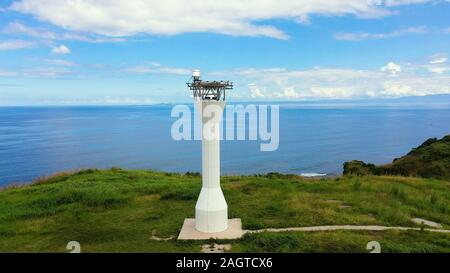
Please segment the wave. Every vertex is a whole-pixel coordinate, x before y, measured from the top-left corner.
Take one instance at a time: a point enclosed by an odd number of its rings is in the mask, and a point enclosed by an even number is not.
[[[320,177],[325,176],[328,174],[316,173],[301,173],[300,176],[307,177]]]

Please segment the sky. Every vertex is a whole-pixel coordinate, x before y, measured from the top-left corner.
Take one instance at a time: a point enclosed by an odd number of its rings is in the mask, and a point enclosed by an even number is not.
[[[283,100],[290,101],[335,99],[392,98],[450,93],[450,0],[193,0],[189,1],[179,0],[0,0],[0,105],[54,105],[145,104],[188,102],[191,98],[185,83],[189,80],[192,69],[201,69],[203,78],[209,80],[233,80],[236,89],[227,93],[227,99],[239,101]]]

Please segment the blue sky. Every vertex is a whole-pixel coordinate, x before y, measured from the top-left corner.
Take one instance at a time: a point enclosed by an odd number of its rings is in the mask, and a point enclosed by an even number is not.
[[[201,68],[204,78],[234,80],[236,88],[229,100],[298,100],[321,99],[384,98],[450,93],[450,67],[448,60],[450,45],[450,1],[406,0],[307,0],[300,1],[274,0],[183,1],[179,0],[156,1],[132,0],[90,1],[86,0],[19,0],[0,2],[0,105],[91,104],[143,104],[190,101],[185,84],[192,68]]]

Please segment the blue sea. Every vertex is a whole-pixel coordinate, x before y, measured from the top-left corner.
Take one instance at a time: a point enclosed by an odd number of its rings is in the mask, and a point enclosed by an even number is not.
[[[39,177],[62,171],[84,168],[108,168],[114,166],[132,169],[149,169],[174,172],[201,171],[201,143],[197,141],[174,141],[171,136],[171,125],[177,119],[170,116],[172,105],[155,105],[151,106],[78,106],[56,107],[0,107],[0,186],[20,182],[29,182]],[[383,105],[283,103],[280,107],[280,142],[278,150],[271,152],[260,152],[260,141],[221,141],[222,174],[246,174],[276,172],[310,175],[318,174],[341,174],[344,161],[357,159],[378,164],[387,163],[403,155],[430,137],[441,137],[450,133],[450,109],[447,104],[437,106]]]

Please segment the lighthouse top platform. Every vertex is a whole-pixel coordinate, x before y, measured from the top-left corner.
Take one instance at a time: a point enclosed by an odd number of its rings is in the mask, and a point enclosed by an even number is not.
[[[204,81],[200,79],[200,70],[194,70],[191,78],[191,82],[188,82],[187,85],[192,92],[194,99],[199,100],[217,100],[215,101],[225,100],[226,94],[226,90],[230,90],[233,89],[233,83],[229,81]]]

